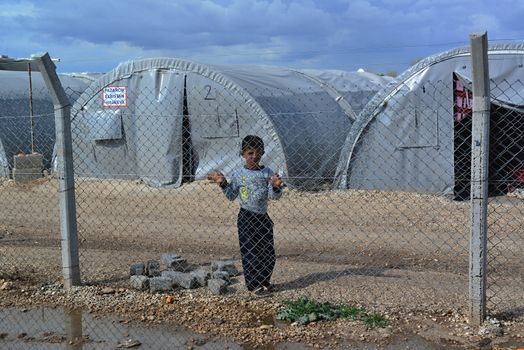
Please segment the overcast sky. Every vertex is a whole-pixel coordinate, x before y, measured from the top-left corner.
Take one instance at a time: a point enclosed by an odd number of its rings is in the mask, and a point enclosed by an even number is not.
[[[392,71],[402,72],[416,59],[469,44],[469,33],[487,31],[490,42],[524,42],[524,0],[273,0],[48,0],[28,1],[0,0],[0,54],[21,59],[45,51],[62,60],[57,64],[59,72],[107,72],[122,62],[133,59],[166,56],[188,59],[203,63],[226,64],[262,64],[304,68],[355,70],[360,68],[381,73]]]

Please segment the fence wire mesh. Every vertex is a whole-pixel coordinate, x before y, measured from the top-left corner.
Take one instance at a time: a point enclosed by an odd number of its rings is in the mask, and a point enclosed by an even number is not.
[[[366,123],[352,120],[331,96],[317,89],[251,88],[249,93],[213,85],[186,82],[173,86],[142,85],[136,88],[125,80],[111,83],[127,94],[121,105],[104,106],[107,91],[87,89],[83,94],[68,92],[76,101],[72,113],[73,155],[82,282],[111,287],[113,291],[132,286],[141,290],[166,293],[183,289],[204,295],[228,290],[228,297],[248,297],[253,290],[272,288],[280,300],[304,296],[324,301],[356,303],[401,310],[467,310],[470,216],[469,194],[471,162],[471,95],[468,84],[458,79],[429,83],[419,93],[403,86],[387,102],[386,108],[376,110]],[[28,114],[27,99],[5,97],[0,98],[0,142],[5,173],[0,183],[0,274],[4,284],[18,277],[36,284],[43,294],[52,293],[61,279],[58,186],[54,176],[54,116],[50,102],[34,101],[34,115]],[[491,114],[488,290],[489,313],[513,313],[522,308],[524,176],[522,110],[493,101]],[[36,181],[16,181],[15,155],[35,153],[43,155]],[[260,162],[265,170],[244,170],[248,157],[240,147],[245,135],[258,135],[265,143]],[[492,82],[492,91],[518,95],[523,87]],[[7,309],[12,325],[39,317],[31,313],[16,317]],[[129,332],[108,321],[105,330],[113,335]],[[245,209],[259,211],[248,217],[239,212],[239,199]],[[224,175],[213,183],[207,176],[215,170]],[[351,144],[351,132],[358,125],[361,129]],[[342,159],[349,142],[352,153],[347,160]],[[92,331],[91,341],[108,337]],[[175,344],[187,347],[190,337]],[[56,319],[72,317],[69,310]],[[276,172],[283,183],[271,179]],[[49,336],[70,338],[66,333]],[[264,215],[267,201],[269,216]]]
[[[59,225],[58,202],[54,181],[49,176],[55,139],[53,106],[46,89],[35,89],[30,96],[29,89],[22,91],[12,91],[0,97],[0,185],[1,193],[0,198],[2,209],[0,211],[1,277],[12,278],[20,275],[29,276],[33,274],[37,277],[43,272],[40,268],[41,260],[46,260],[45,265],[52,267],[45,272],[49,275],[37,280],[44,281],[50,279],[55,280],[60,277]],[[40,259],[40,250],[50,253]]]

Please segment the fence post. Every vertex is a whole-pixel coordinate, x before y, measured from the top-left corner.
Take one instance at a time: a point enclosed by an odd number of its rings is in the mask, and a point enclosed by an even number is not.
[[[55,113],[56,146],[57,164],[57,174],[59,186],[60,222],[62,261],[62,269],[64,281],[64,286],[67,290],[76,285],[80,285],[80,278],[76,214],[72,152],[71,126],[70,115],[70,103],[56,73],[56,67],[47,53],[33,56],[33,59],[38,62],[42,76],[47,86],[53,101]]]
[[[489,148],[490,98],[489,74],[487,48],[488,44],[486,32],[470,34],[473,84],[473,105],[471,171],[471,222],[469,279],[470,283],[470,297],[469,320],[472,325],[479,326],[483,323],[486,315],[486,293],[487,243],[488,176]]]

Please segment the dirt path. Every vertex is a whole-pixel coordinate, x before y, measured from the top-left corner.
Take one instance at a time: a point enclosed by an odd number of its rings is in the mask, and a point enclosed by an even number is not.
[[[376,305],[396,306],[408,310],[422,305],[434,309],[465,307],[468,293],[469,204],[428,195],[371,191],[343,191],[307,193],[288,190],[282,199],[271,203],[269,210],[275,224],[275,236],[278,260],[274,276],[275,282],[294,287],[300,293],[325,299],[348,300]],[[238,204],[227,201],[215,185],[200,181],[174,189],[154,189],[136,181],[79,181],[76,186],[78,225],[83,279],[88,282],[126,285],[129,263],[159,258],[161,253],[177,252],[195,264],[208,264],[214,259],[239,257],[235,223]],[[11,181],[0,183],[0,263],[4,275],[14,271],[31,276],[35,281],[58,280],[60,268],[58,206],[56,183],[49,178],[27,186],[17,186]],[[524,201],[501,197],[490,204],[490,311],[505,312],[522,308],[524,263],[523,252]]]

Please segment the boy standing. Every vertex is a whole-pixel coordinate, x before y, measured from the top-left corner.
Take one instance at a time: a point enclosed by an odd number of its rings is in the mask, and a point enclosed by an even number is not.
[[[245,161],[244,167],[233,171],[229,183],[220,171],[213,171],[208,175],[208,179],[218,184],[227,198],[231,201],[238,197],[240,204],[240,209],[237,222],[240,248],[246,288],[257,296],[266,296],[272,292],[273,286],[269,283],[275,264],[275,254],[273,234],[273,223],[266,211],[268,199],[279,199],[282,195],[283,180],[275,172],[259,163],[264,152],[264,142],[259,136],[249,135],[242,140],[241,155]]]

